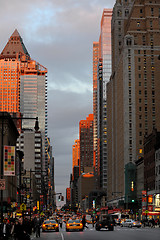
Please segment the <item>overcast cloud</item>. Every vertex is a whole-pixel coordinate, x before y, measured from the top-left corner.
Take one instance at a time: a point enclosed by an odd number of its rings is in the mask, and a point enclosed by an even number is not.
[[[92,43],[99,40],[101,16],[104,8],[112,8],[116,0],[28,0],[24,1],[20,0],[0,0],[0,14],[1,18],[0,29],[0,52],[2,51],[12,33],[17,28],[32,59],[37,61],[48,69],[48,134],[51,140],[51,144],[53,147],[53,155],[55,158],[55,181],[56,191],[65,194],[66,187],[69,187],[69,181],[72,168],[72,147],[75,139],[78,139],[79,123],[80,119],[85,119],[88,114],[92,113]]]

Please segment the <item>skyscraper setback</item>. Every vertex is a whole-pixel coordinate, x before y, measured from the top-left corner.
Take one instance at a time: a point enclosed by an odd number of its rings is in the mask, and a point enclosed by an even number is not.
[[[22,121],[23,128],[33,128],[35,121],[30,119],[38,117],[40,130],[42,134],[43,150],[43,166],[45,169],[45,139],[47,136],[47,69],[34,60],[32,60],[24,44],[22,39],[17,30],[15,30],[0,55],[0,84],[1,82],[0,91],[0,111],[7,111],[11,113],[21,112],[24,118],[29,118]]]

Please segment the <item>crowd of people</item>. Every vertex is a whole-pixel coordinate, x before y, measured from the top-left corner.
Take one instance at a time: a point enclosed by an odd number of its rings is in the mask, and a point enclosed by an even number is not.
[[[35,233],[36,237],[40,237],[40,228],[41,222],[39,218],[36,217],[31,220],[27,218],[11,219],[4,219],[2,223],[0,223],[0,240],[30,240],[30,237],[32,233]]]
[[[149,219],[143,219],[142,221],[143,227],[150,226],[148,227],[152,227],[159,226],[160,228],[160,219],[158,218],[156,219],[153,218]]]

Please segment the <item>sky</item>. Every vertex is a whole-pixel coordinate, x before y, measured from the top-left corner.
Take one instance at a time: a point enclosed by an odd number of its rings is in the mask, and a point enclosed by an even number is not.
[[[0,27],[0,51],[1,53],[13,31],[17,29],[22,38],[31,58],[35,60],[48,69],[48,135],[50,138],[53,149],[53,154],[55,161],[55,184],[56,192],[60,192],[65,196],[66,187],[69,187],[70,175],[72,171],[72,146],[75,140],[79,138],[79,121],[86,118],[89,114],[93,112],[92,101],[93,96],[92,89],[92,50],[93,42],[99,40],[101,19],[104,8],[113,8],[116,0],[28,0],[24,1],[20,0],[0,0],[0,14],[1,18]]]

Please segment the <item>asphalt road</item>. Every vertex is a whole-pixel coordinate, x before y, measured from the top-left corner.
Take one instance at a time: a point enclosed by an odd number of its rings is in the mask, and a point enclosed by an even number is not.
[[[90,225],[88,229],[86,229],[82,232],[66,232],[65,230],[65,226],[62,227],[64,228],[60,229],[60,232],[47,232],[41,233],[41,238],[40,236],[39,240],[86,240],[134,240],[159,240],[160,238],[160,228],[148,228],[150,227],[142,228],[129,228],[125,227],[121,228],[122,227],[116,226],[114,231],[109,231],[105,230],[97,231],[91,226]]]

